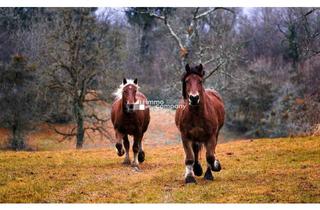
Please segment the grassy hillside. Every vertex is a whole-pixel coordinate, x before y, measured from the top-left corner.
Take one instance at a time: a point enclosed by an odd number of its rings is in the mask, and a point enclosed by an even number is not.
[[[305,137],[303,138],[263,139],[251,141],[240,141],[221,144],[217,147],[218,157],[222,164],[223,170],[219,173],[215,173],[215,179],[212,183],[205,181],[201,178],[197,178],[198,184],[185,186],[183,179],[184,168],[183,161],[184,156],[181,145],[177,144],[156,146],[152,145],[146,146],[146,161],[141,166],[142,172],[135,172],[131,167],[122,165],[122,158],[117,157],[113,148],[105,149],[94,149],[79,151],[72,150],[58,151],[26,152],[12,152],[4,151],[0,152],[0,202],[124,202],[128,203],[135,202],[202,202],[206,203],[237,202],[263,203],[278,202],[320,202],[320,139],[316,137]],[[202,157],[203,166],[205,158]]]

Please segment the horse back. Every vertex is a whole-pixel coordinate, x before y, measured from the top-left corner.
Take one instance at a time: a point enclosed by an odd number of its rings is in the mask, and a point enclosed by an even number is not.
[[[208,97],[209,101],[209,106],[211,106],[213,107],[218,119],[219,128],[221,128],[224,122],[225,111],[224,108],[224,104],[222,100],[222,98],[218,92],[212,89],[206,89],[205,91]]]

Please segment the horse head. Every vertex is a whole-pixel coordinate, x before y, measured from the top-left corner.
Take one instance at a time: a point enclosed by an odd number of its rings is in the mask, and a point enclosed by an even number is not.
[[[190,67],[188,63],[185,68],[186,72],[184,74],[182,78],[182,85],[183,83],[182,94],[184,99],[188,99],[189,103],[189,105],[194,106],[199,105],[202,99],[203,94],[204,90],[203,83],[203,77],[205,73],[203,69],[202,63],[197,66],[191,67]]]
[[[122,92],[122,98],[125,109],[128,112],[133,112],[134,110],[134,105],[137,101],[136,92],[137,94],[138,86],[137,79],[132,80],[128,80],[125,78],[124,77],[122,87],[123,85]]]

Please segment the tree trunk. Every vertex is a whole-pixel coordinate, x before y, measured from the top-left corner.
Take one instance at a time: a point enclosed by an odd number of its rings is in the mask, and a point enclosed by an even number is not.
[[[83,147],[84,137],[84,119],[83,114],[84,110],[83,109],[83,105],[81,103],[77,102],[74,106],[74,110],[77,126],[76,143],[76,149],[81,149]]]
[[[25,148],[25,145],[23,139],[20,135],[19,133],[20,131],[18,129],[17,123],[14,123],[11,127],[12,135],[12,139],[10,140],[11,142],[11,148],[14,150],[21,150]]]

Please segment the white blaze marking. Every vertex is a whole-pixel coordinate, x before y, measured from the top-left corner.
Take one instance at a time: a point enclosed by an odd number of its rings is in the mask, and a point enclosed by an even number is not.
[[[127,79],[127,83],[125,84],[121,84],[117,90],[113,92],[113,96],[114,95],[116,99],[120,99],[122,98],[122,94],[124,87],[129,86],[127,85],[132,85],[136,87],[138,90],[139,88],[139,86],[133,82],[135,81],[131,79]]]
[[[195,96],[199,96],[199,92],[197,91],[195,92],[190,94],[190,96],[197,97]]]

